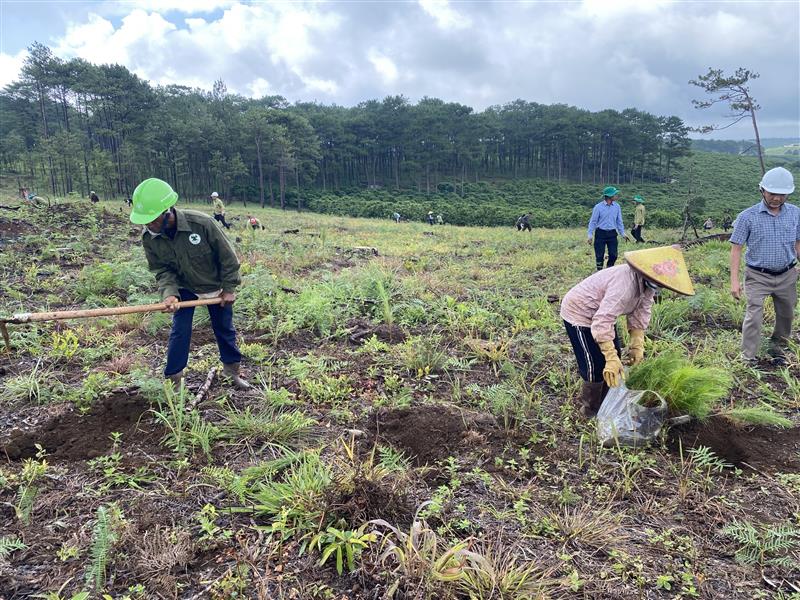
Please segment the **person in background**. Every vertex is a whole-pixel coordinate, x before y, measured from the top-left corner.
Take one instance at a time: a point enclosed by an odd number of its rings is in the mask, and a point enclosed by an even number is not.
[[[214,219],[222,224],[226,229],[230,229],[230,224],[226,222],[225,217],[225,208],[224,204],[220,198],[219,199],[219,195],[216,191],[212,192],[211,196],[213,203],[213,207]]]
[[[208,215],[198,211],[175,209],[178,195],[167,182],[154,178],[149,178],[140,183],[133,192],[133,206],[130,216],[131,223],[143,225],[142,242],[149,269],[154,274],[167,311],[174,313],[171,332],[169,337],[164,377],[180,387],[184,369],[188,363],[194,307],[175,309],[177,302],[205,298],[221,298],[221,303],[207,306],[223,367],[223,374],[229,377],[237,389],[248,389],[252,386],[240,376],[241,353],[236,342],[236,333],[233,323],[233,304],[236,299],[235,289],[240,285],[239,262],[232,246],[224,234]]]
[[[533,231],[529,221],[529,215],[530,214],[526,213],[519,217],[516,224],[518,231]]]
[[[711,218],[709,216],[703,224],[703,229],[707,231],[711,230],[714,228],[714,224],[712,219]]]
[[[726,212],[723,219],[722,226],[723,230],[726,232],[730,229],[732,228],[732,219],[729,213]]]
[[[742,358],[746,363],[755,364],[761,343],[764,303],[767,297],[772,297],[775,315],[775,326],[769,341],[769,352],[775,364],[785,364],[784,349],[791,334],[793,317],[797,301],[798,272],[795,268],[800,247],[800,208],[786,201],[795,188],[792,174],[782,166],[766,171],[760,182],[761,202],[739,213],[734,223],[731,237],[730,272],[731,292],[734,298],[740,299],[742,294],[739,271],[741,263],[742,248],[746,245],[744,292],[747,304],[742,330]]]
[[[563,298],[560,312],[576,358],[579,372],[584,382],[580,394],[580,409],[583,415],[589,417],[596,415],[610,387],[617,387],[624,378],[620,340],[616,328],[616,320],[625,314],[630,336],[627,363],[632,365],[641,362],[644,356],[644,335],[650,321],[653,301],[657,289],[663,287],[685,295],[694,295],[694,290],[682,253],[678,247],[669,246],[628,252],[624,256],[627,263],[596,272],[573,287]]]
[[[100,199],[99,198],[95,191],[90,191],[90,193],[89,198],[92,203],[98,203]]]
[[[428,224],[432,226],[434,223],[434,216],[432,211],[429,211],[426,218],[427,218],[427,220]]]
[[[441,213],[436,215],[436,224],[439,225],[443,225],[444,223],[443,216]]]
[[[588,226],[588,238],[587,243],[591,245],[594,241],[594,248],[596,260],[596,267],[598,271],[603,269],[606,247],[608,251],[607,267],[614,266],[617,259],[618,244],[617,235],[621,235],[625,240],[629,239],[625,234],[620,205],[616,201],[619,196],[619,191],[614,186],[607,186],[603,191],[603,199],[594,206]]]
[[[265,228],[261,223],[259,219],[252,215],[247,215],[247,219],[250,226],[253,230],[264,230]]]
[[[392,216],[393,220],[398,224],[399,224],[401,220],[401,216],[400,213],[396,212],[394,212]]]
[[[645,224],[645,210],[644,201],[641,195],[634,195],[634,202],[636,203],[634,219],[634,226],[632,230],[632,234],[637,243],[644,243],[645,241],[642,237],[641,233],[643,225]]]

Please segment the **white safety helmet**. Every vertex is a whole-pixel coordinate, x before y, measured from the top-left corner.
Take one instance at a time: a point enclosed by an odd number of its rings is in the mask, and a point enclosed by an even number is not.
[[[219,194],[215,191],[211,193],[211,197],[214,198],[220,197],[219,196]]]
[[[760,183],[760,188],[768,192],[775,194],[791,194],[795,188],[792,174],[786,169],[782,167],[776,167],[768,171],[764,174]]]

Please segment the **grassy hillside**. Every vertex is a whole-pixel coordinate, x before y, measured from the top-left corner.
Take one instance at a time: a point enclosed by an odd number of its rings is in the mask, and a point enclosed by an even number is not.
[[[244,209],[230,208],[230,237],[241,257],[243,281],[235,306],[235,321],[252,391],[240,392],[213,377],[218,355],[205,310],[197,310],[190,363],[183,391],[162,388],[161,373],[171,316],[160,313],[9,327],[14,351],[0,355],[0,589],[9,597],[89,598],[211,598],[489,600],[620,598],[769,598],[764,578],[779,586],[796,575],[800,457],[800,344],[793,344],[786,369],[765,362],[750,367],[737,360],[743,306],[727,293],[728,244],[715,242],[686,251],[698,294],[688,299],[664,292],[655,307],[645,347],[648,359],[678,353],[695,367],[720,369],[729,374],[706,422],[670,429],[649,448],[602,447],[594,423],[579,417],[574,399],[581,383],[558,311],[561,296],[595,268],[581,229],[539,230],[525,234],[498,228],[449,227],[258,210],[266,231],[244,228]],[[71,202],[49,209],[0,210],[0,314],[157,301],[154,279],[144,264],[139,232],[120,205]],[[761,426],[740,429],[730,420],[769,407],[795,424],[784,430]],[[652,236],[671,240],[675,232],[652,230]],[[209,394],[195,397],[211,372]]]
[[[771,157],[781,157],[793,160],[800,160],[800,143],[794,143],[786,144],[781,146],[766,148],[766,154]]]
[[[531,179],[466,184],[464,198],[457,191],[461,189],[452,183],[440,184],[441,191],[429,195],[413,192],[397,192],[390,189],[366,190],[333,193],[303,192],[307,205],[312,211],[353,216],[386,218],[396,211],[409,220],[422,221],[429,210],[442,214],[447,223],[463,225],[512,226],[520,213],[531,212],[534,227],[575,227],[587,222],[592,205],[598,201],[605,183],[591,184],[562,183]],[[681,160],[671,182],[666,184],[613,183],[621,189],[623,210],[626,225],[633,221],[633,195],[640,194],[647,200],[649,226],[676,227],[682,223],[681,214],[690,186],[695,196],[705,199],[706,205],[702,216],[711,216],[719,221],[727,210],[734,214],[759,200],[757,185],[761,177],[757,158],[716,153],[699,152]],[[769,166],[787,165],[800,181],[800,162],[770,157]]]

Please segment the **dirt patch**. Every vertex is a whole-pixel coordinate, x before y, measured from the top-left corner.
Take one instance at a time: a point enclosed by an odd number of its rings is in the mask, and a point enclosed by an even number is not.
[[[390,443],[410,459],[415,466],[430,465],[458,453],[458,449],[467,438],[471,438],[477,442],[482,439],[483,432],[495,428],[494,419],[488,415],[478,415],[474,416],[445,405],[424,405],[391,410],[379,410],[370,419],[369,429],[380,441]]]
[[[6,454],[11,461],[35,456],[37,451],[35,444],[40,444],[51,458],[67,461],[74,461],[93,458],[105,453],[112,447],[111,432],[121,432],[123,447],[135,442],[139,446],[143,443],[150,445],[157,444],[158,434],[148,423],[146,412],[150,407],[149,401],[139,396],[130,396],[124,393],[110,396],[96,403],[88,413],[83,415],[73,409],[45,421],[32,430],[15,429],[11,431],[8,440],[2,447],[0,455]]]
[[[759,470],[771,472],[797,472],[800,468],[800,428],[782,429],[760,426],[740,427],[723,418],[713,418],[704,424],[696,423],[671,431],[671,444],[675,449],[679,438],[685,447],[706,446],[725,461],[738,467],[752,467]]]
[[[0,217],[0,238],[8,238],[17,237],[32,230],[34,228],[29,223],[16,219],[9,219],[4,217]]]
[[[353,483],[352,489],[331,499],[331,510],[338,516],[345,519],[348,523],[359,524],[372,519],[380,518],[404,524],[409,523],[413,515],[414,508],[406,490],[399,489],[394,481],[389,480],[378,482],[358,477]]]

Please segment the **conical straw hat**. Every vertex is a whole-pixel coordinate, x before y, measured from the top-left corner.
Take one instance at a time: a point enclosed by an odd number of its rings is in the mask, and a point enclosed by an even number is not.
[[[663,287],[684,295],[691,296],[695,293],[681,249],[671,246],[666,246],[650,249],[625,252],[624,257],[630,267],[646,278]]]

